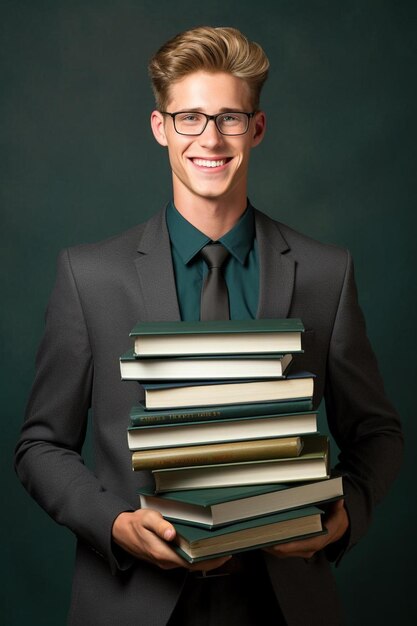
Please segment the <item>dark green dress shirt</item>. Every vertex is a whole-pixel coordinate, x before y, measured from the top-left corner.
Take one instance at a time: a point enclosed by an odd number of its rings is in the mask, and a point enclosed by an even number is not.
[[[231,252],[224,268],[224,274],[229,294],[230,319],[248,319],[255,318],[258,309],[259,287],[259,263],[258,250],[255,232],[254,212],[252,206],[248,204],[247,209],[234,227],[218,240]],[[197,229],[179,213],[171,201],[167,207],[166,217],[170,240],[178,300],[182,321],[200,320],[200,301],[203,282],[208,271],[207,265],[199,254],[200,250],[211,241],[209,237]]]

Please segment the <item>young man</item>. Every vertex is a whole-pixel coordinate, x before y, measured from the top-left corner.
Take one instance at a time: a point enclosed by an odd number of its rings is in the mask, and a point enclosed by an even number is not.
[[[38,356],[38,370],[16,454],[17,471],[29,492],[56,520],[70,528],[77,536],[77,558],[69,623],[73,625],[222,625],[279,624],[298,625],[339,624],[343,622],[330,564],[353,546],[366,531],[374,505],[381,499],[398,471],[403,441],[398,416],[386,398],[357,301],[351,259],[347,251],[315,242],[255,210],[247,200],[247,181],[250,151],[261,142],[265,132],[265,116],[259,107],[259,95],[268,72],[268,61],[262,49],[233,28],[201,28],[180,34],[162,47],[151,61],[150,69],[157,105],[150,119],[155,139],[168,149],[173,185],[173,201],[148,222],[107,241],[61,252],[56,283],[49,305],[45,335]],[[231,319],[301,317],[306,328],[303,355],[297,356],[297,367],[316,373],[315,406],[325,397],[329,428],[341,451],[339,467],[345,474],[345,501],[329,506],[325,523],[329,534],[310,540],[301,540],[227,559],[213,559],[191,567],[169,547],[176,530],[155,511],[137,509],[137,487],[153,484],[149,472],[132,473],[125,440],[126,416],[138,399],[136,387],[120,383],[118,358],[129,346],[129,331],[138,320],[199,320],[202,283],[207,268],[200,251],[211,242],[220,242],[229,254],[224,266]],[[88,408],[92,407],[95,465],[94,474],[81,462]]]

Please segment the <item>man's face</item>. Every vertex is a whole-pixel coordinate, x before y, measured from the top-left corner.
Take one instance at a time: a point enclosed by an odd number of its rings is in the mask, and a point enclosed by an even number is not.
[[[174,128],[173,119],[154,110],[151,121],[155,137],[160,144],[168,147],[169,157],[173,175],[174,197],[176,202],[192,201],[201,198],[215,200],[226,199],[231,202],[236,199],[246,198],[247,176],[250,150],[262,140],[265,126],[264,114],[260,112],[250,119],[248,131],[245,135],[229,136],[221,135],[212,119],[207,125],[203,133],[197,136],[187,136],[178,134]],[[198,71],[171,85],[167,111],[172,113],[180,111],[198,111],[211,115],[227,111],[252,112],[252,107],[249,86],[242,80],[224,72],[210,73]]]

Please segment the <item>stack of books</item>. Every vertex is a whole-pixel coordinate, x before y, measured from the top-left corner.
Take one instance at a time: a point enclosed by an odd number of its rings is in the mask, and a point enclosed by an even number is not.
[[[134,471],[152,470],[156,489],[140,491],[140,507],[156,509],[176,527],[176,550],[190,562],[323,533],[321,510],[313,505],[341,497],[343,493],[341,476],[330,476],[328,438],[317,433],[317,413],[311,409],[315,375],[307,372],[291,372],[292,355],[302,351],[303,326],[300,319],[239,321],[138,323],[130,333],[134,340],[133,349],[120,357],[121,379],[139,381],[145,390],[145,402],[131,408],[128,442]]]

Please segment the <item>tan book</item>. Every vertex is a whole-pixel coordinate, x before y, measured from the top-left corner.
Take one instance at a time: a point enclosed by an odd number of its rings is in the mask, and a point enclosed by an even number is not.
[[[330,469],[329,450],[328,438],[320,435],[313,435],[304,438],[304,446],[300,456],[287,458],[216,464],[153,470],[157,492],[244,485],[318,480],[328,478]]]
[[[299,456],[304,444],[299,436],[291,437],[269,439],[251,440],[232,442],[178,447],[135,451],[132,455],[132,468],[136,470],[155,469],[235,462]]]

